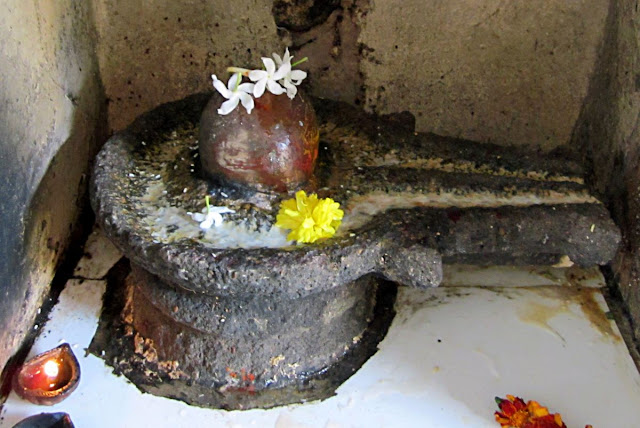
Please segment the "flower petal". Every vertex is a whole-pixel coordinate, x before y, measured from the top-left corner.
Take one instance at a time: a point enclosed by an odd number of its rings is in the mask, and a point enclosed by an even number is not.
[[[279,84],[276,81],[272,80],[266,80],[266,84],[269,91],[275,95],[279,95],[285,92],[285,89]]]
[[[251,70],[249,73],[249,78],[250,80],[255,82],[268,77],[268,73],[266,71],[262,70]]]
[[[282,62],[288,62],[290,63],[293,58],[293,56],[291,56],[289,52],[288,47],[285,50],[285,54],[284,54]]]
[[[301,212],[307,208],[308,204],[307,196],[305,191],[304,190],[300,190],[295,193],[295,195],[296,209]]]
[[[248,114],[251,114],[251,112],[254,107],[254,101],[252,97],[247,93],[243,92],[239,92],[239,98],[242,104],[245,108]]]
[[[304,219],[296,210],[292,212],[287,212],[277,215],[276,220],[276,226],[281,228],[293,230],[298,228],[301,224]]]
[[[256,83],[254,87],[253,94],[255,98],[258,98],[263,95],[268,80],[265,76],[265,78],[261,79]]]
[[[299,211],[306,217],[311,217],[314,209],[318,203],[318,199],[316,194],[312,194],[307,197],[305,191],[298,191],[296,194],[296,199],[298,211]]]
[[[209,212],[212,212],[221,214],[228,213],[235,213],[235,211],[225,206],[210,206],[208,209]]]
[[[232,94],[230,92],[225,86],[223,82],[218,79],[217,78],[215,74],[211,75],[211,76],[213,80],[213,85],[216,90],[224,97],[228,99],[230,98]]]
[[[283,59],[276,53],[273,53],[272,55],[275,61],[275,63],[278,67],[279,66],[283,63]]]
[[[299,70],[292,70],[290,74],[289,73],[289,78],[298,86],[301,82],[303,80],[307,77],[307,73],[305,71]]]
[[[272,76],[276,70],[276,66],[273,60],[274,59],[263,57],[262,60],[265,67],[266,71],[269,76]]]
[[[219,227],[223,222],[223,219],[220,213],[213,212],[211,218],[212,216],[213,222],[215,227]]]
[[[236,88],[238,84],[238,79],[242,79],[239,73],[235,73],[229,78],[228,82],[227,87],[230,92],[235,92]]]
[[[281,206],[282,208],[287,210],[296,211],[297,209],[297,204],[296,199],[289,199],[282,202],[281,201]]]
[[[284,62],[275,73],[270,73],[270,75],[272,75],[273,80],[279,80],[283,78],[288,75],[291,71],[291,64],[287,62]]]
[[[221,107],[217,110],[220,115],[224,115],[228,114],[235,109],[239,102],[239,97],[237,96],[233,96],[228,100],[222,103]]]
[[[254,89],[255,84],[251,83],[243,83],[238,86],[238,92],[246,92],[244,93],[252,94]]]
[[[206,218],[199,224],[200,228],[205,229],[210,229],[213,224],[215,220],[215,219],[214,215],[211,212],[207,213]]]
[[[287,95],[290,99],[294,98],[297,92],[297,88],[291,81],[284,79],[283,84],[286,89]]]

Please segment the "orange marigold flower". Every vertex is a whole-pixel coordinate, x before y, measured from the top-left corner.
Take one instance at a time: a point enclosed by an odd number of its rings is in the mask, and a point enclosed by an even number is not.
[[[500,410],[495,412],[495,420],[504,428],[567,428],[563,422],[560,414],[550,414],[547,408],[542,406],[537,401],[530,401],[526,403],[520,398],[508,394],[506,399],[496,397],[496,402]]]

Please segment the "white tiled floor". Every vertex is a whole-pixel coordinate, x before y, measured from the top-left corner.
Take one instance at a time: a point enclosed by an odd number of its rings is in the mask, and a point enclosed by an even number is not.
[[[229,412],[191,407],[179,402],[141,393],[124,378],[115,376],[100,358],[83,353],[95,331],[105,285],[102,277],[120,255],[97,233],[90,242],[92,258],[83,260],[75,273],[93,280],[70,280],[31,353],[36,354],[67,340],[80,360],[82,375],[80,386],[68,399],[53,407],[34,406],[11,394],[2,411],[0,427],[9,427],[25,417],[47,411],[67,411],[77,427],[444,427],[499,427],[493,418],[495,396],[513,394],[538,401],[561,413],[569,428],[593,424],[594,428],[640,427],[640,378],[614,323],[605,316],[606,306],[598,288],[576,289],[577,283],[591,287],[602,285],[602,278],[593,270],[488,268],[470,271],[466,266],[447,269],[447,287],[424,291],[401,288],[398,295],[397,314],[387,336],[379,345],[380,350],[351,378],[337,390],[337,395],[324,401],[265,410],[237,411]],[[491,284],[513,286],[534,285],[538,287],[472,287]]]

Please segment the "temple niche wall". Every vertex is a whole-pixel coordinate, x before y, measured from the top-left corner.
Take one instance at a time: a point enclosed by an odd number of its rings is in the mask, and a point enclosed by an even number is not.
[[[87,201],[86,193],[90,164],[104,138],[104,98],[98,72],[92,11],[89,3],[70,0],[25,2],[20,0],[8,0],[0,3],[0,165],[0,266],[0,368],[4,366],[29,332],[39,332],[33,321],[47,295],[53,277],[67,250],[70,238],[78,228],[78,218]]]
[[[359,38],[364,47],[361,69],[365,77],[365,106],[381,113],[407,109],[415,114],[417,128],[422,131],[505,145],[528,145],[551,149],[568,143],[588,87],[603,35],[609,0],[549,1],[456,0],[442,1],[403,0],[399,1],[374,1]]]
[[[616,258],[611,264],[612,282],[617,285],[631,320],[636,340],[640,339],[640,40],[640,16],[637,2],[630,0],[616,0],[611,3],[605,31],[606,36],[599,52],[597,68],[591,79],[589,92],[575,127],[572,144],[581,149],[584,161],[591,174],[591,180],[594,190],[608,206],[613,218],[622,230],[623,241]]]
[[[290,46],[298,59],[306,55],[311,59],[302,67],[311,73],[305,87],[310,94],[346,101],[380,114],[408,111],[415,116],[417,130],[505,145],[528,145],[547,150],[561,147],[583,154],[595,173],[596,185],[625,233],[626,245],[614,267],[634,317],[640,321],[640,296],[638,278],[638,179],[637,92],[638,25],[635,2],[628,0],[550,0],[545,2],[490,0],[455,0],[426,2],[418,0],[205,0],[132,2],[124,0],[94,0],[90,2],[25,2],[10,0],[0,5],[0,48],[4,60],[0,62],[0,156],[3,166],[0,182],[0,227],[2,267],[0,322],[8,327],[0,337],[0,365],[4,366],[30,328],[85,203],[85,181],[94,153],[110,132],[123,128],[140,114],[156,106],[198,92],[212,90],[210,75],[226,76],[227,65],[258,67],[260,57]]]
[[[598,49],[602,43],[609,0],[551,1],[454,0],[425,2],[421,0],[259,0],[174,2],[167,0],[131,2],[124,0],[95,0],[100,71],[108,100],[110,127],[117,130],[127,125],[134,117],[156,105],[200,91],[211,90],[210,73],[225,77],[227,65],[261,67],[260,57],[290,45],[298,58],[309,56],[309,62],[300,67],[310,71],[307,88],[314,95],[351,102],[381,114],[408,110],[416,117],[417,130],[506,145],[530,145],[549,149],[568,144],[595,66]]]

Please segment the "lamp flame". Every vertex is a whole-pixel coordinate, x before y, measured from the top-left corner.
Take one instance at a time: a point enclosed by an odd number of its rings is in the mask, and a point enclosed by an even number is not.
[[[59,366],[57,362],[53,360],[50,360],[45,363],[43,368],[46,375],[52,378],[54,378],[58,376],[59,372]]]

